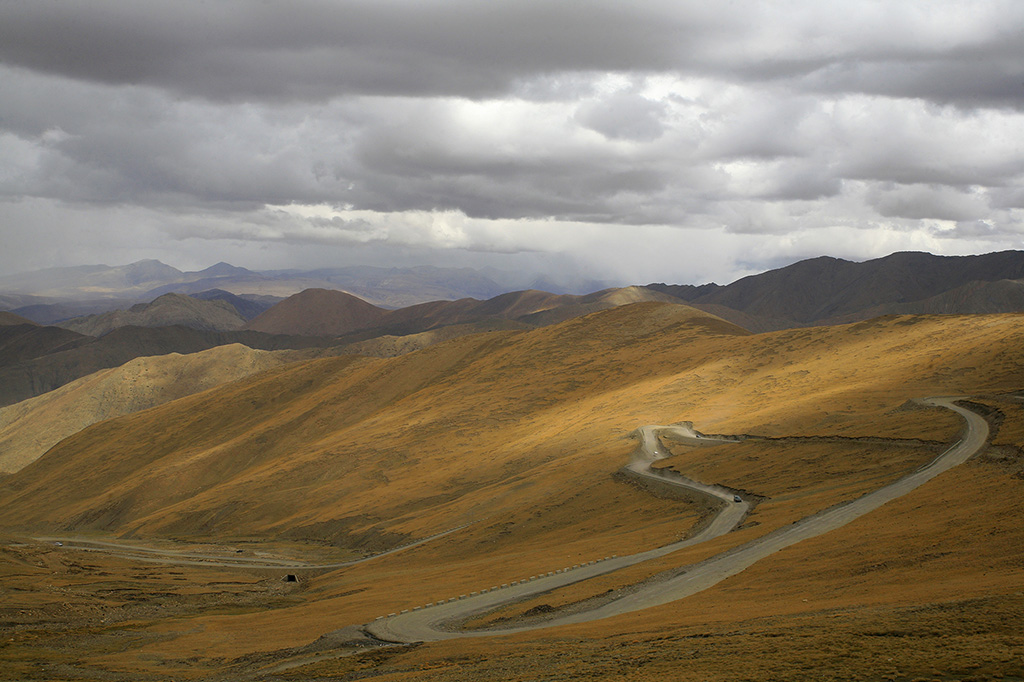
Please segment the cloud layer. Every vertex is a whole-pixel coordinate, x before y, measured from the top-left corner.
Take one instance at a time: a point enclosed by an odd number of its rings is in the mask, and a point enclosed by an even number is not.
[[[724,280],[785,260],[821,254],[868,258],[906,247],[958,253],[1018,247],[1024,223],[1024,5],[1013,1],[943,2],[657,2],[425,1],[421,0],[139,3],[15,1],[0,5],[0,226],[9,249],[2,266],[67,264],[114,253],[183,261],[253,258],[284,266],[375,258],[480,261],[480,254],[568,254],[582,267],[630,282]],[[94,247],[68,253],[52,247],[54,233]]]

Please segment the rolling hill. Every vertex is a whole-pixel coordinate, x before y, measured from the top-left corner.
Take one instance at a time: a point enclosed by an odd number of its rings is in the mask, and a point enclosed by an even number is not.
[[[678,302],[673,296],[639,287],[605,290],[586,295],[558,295],[536,290],[529,290],[506,293],[484,301],[468,298],[453,301],[439,300],[393,310],[381,309],[345,292],[317,289],[306,290],[279,303],[249,323],[246,329],[281,334],[344,336],[359,332],[365,337],[388,335],[409,335],[449,326],[501,321],[517,321],[529,326],[544,326],[615,306],[644,301]]]
[[[41,326],[31,322],[15,323],[0,326],[0,368],[12,366],[53,353],[68,351],[94,341],[91,337],[68,330],[47,326]]]
[[[93,265],[53,268],[24,273],[0,275],[0,291],[21,294],[78,299],[83,298],[122,297],[142,293],[158,283],[181,277],[181,272],[156,260],[143,260],[128,265],[112,267],[103,265]]]
[[[671,296],[634,287],[580,296],[550,294],[537,291],[514,292],[485,301],[468,299],[432,302],[390,312],[341,291],[308,289],[271,307],[237,331],[210,331],[210,327],[238,328],[244,320],[225,300],[204,301],[177,294],[165,294],[150,304],[141,304],[128,311],[114,312],[86,318],[64,325],[103,336],[97,339],[68,329],[15,324],[0,329],[0,407],[37,396],[101,369],[115,367],[137,357],[173,353],[191,353],[234,342],[265,350],[336,347],[334,352],[359,353],[385,357],[422,348],[460,335],[500,329],[521,329],[550,324],[598,310],[641,300],[679,301]]]
[[[173,293],[163,295],[148,303],[137,304],[126,310],[117,310],[73,319],[62,322],[58,326],[84,334],[99,337],[117,328],[126,326],[147,327],[161,327],[178,325],[200,330],[231,331],[243,328],[247,322],[231,303],[221,300],[205,300]]]
[[[320,348],[332,345],[334,341],[325,338],[272,335],[249,331],[222,332],[206,331],[179,326],[149,328],[129,326],[117,328],[100,338],[85,336],[72,331],[54,327],[32,326],[0,327],[0,355],[6,362],[0,364],[0,407],[40,395],[100,370],[119,366],[135,358],[173,353],[193,353],[219,346],[237,343],[261,350]]]
[[[386,312],[355,296],[339,291],[313,288],[308,289],[289,297],[260,314],[245,325],[245,329],[267,333],[318,336],[338,336],[377,325]]]
[[[1015,550],[1024,540],[1020,509],[1024,408],[1003,393],[1017,391],[1024,354],[1024,315],[890,316],[852,324],[753,334],[708,313],[678,303],[644,302],[610,308],[541,328],[465,335],[393,358],[336,357],[289,364],[137,413],[97,423],[63,440],[20,472],[0,479],[0,525],[6,533],[66,533],[172,547],[195,543],[274,556],[335,552],[338,557],[391,548],[459,526],[459,531],[401,553],[324,572],[302,572],[299,588],[284,594],[277,577],[262,583],[237,568],[181,567],[143,570],[141,562],[51,549],[11,549],[14,604],[57,615],[61,625],[12,642],[10,657],[24,667],[39,660],[139,677],[146,675],[406,679],[619,679],[640,669],[646,679],[679,679],[680,665],[696,678],[894,677],[961,678],[980,670],[1014,674],[1015,625],[1024,608],[1018,589],[1024,573]],[[605,621],[511,635],[383,649],[338,658],[349,624],[591,559],[661,546],[691,532],[707,512],[692,500],[657,497],[614,476],[635,446],[627,436],[640,425],[692,421],[701,432],[745,435],[743,442],[695,452],[664,442],[674,455],[665,463],[704,481],[726,483],[758,502],[741,527],[715,541],[480,616],[517,620],[629,589],[854,498],[923,465],[959,436],[961,424],[951,413],[916,406],[910,399],[936,394],[974,395],[998,429],[988,453],[838,531],[795,545],[694,598]],[[126,594],[144,594],[158,586],[172,614],[123,606]],[[265,597],[227,603],[214,597],[242,584]],[[302,667],[274,671],[280,660]],[[98,613],[121,619],[100,624]]]
[[[251,295],[239,296],[220,289],[211,289],[190,295],[198,300],[217,300],[227,302],[247,321],[252,319],[271,307],[281,299],[275,297]]]
[[[36,459],[56,443],[96,422],[142,410],[248,376],[292,360],[296,354],[288,351],[258,351],[237,343],[186,355],[176,353],[133,359],[116,368],[99,371],[37,397],[0,409],[0,474],[17,471]]]

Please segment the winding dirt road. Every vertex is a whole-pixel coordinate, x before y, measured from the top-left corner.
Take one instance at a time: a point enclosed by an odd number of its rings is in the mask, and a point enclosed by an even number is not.
[[[465,637],[487,637],[595,620],[640,610],[678,600],[702,591],[742,571],[759,560],[803,540],[834,530],[917,488],[942,473],[966,461],[985,445],[990,430],[982,416],[953,403],[960,398],[929,398],[922,403],[954,410],[966,420],[966,429],[962,439],[926,465],[892,483],[853,501],[824,511],[697,564],[673,578],[643,587],[632,593],[587,611],[549,620],[541,624],[497,630],[461,631],[455,629],[459,623],[505,604],[644,561],[720,535],[733,529],[746,513],[746,502],[732,503],[732,493],[724,489],[679,481],[674,483],[723,500],[727,503],[714,521],[695,537],[661,548],[625,557],[617,557],[575,569],[521,582],[510,587],[485,591],[381,618],[367,625],[365,629],[376,638],[391,642],[407,643]],[[687,427],[645,427],[640,430],[641,446],[628,468],[640,475],[661,478],[650,469],[650,463],[662,457],[658,449],[657,431],[672,428],[674,440],[702,439]]]
[[[439,640],[460,637],[488,637],[605,618],[657,606],[698,593],[738,573],[763,558],[803,540],[834,530],[913,490],[942,473],[966,461],[985,445],[990,430],[983,417],[954,403],[961,398],[931,398],[920,402],[956,411],[967,422],[963,438],[926,465],[892,483],[848,503],[821,512],[688,568],[685,572],[664,581],[639,587],[632,593],[586,611],[553,618],[542,623],[512,628],[468,631],[457,630],[458,624],[500,606],[656,558],[728,533],[738,526],[750,509],[747,500],[734,501],[735,490],[695,482],[672,472],[653,469],[650,464],[667,456],[660,447],[659,434],[693,446],[714,445],[735,441],[701,436],[687,425],[641,427],[636,431],[640,444],[625,469],[633,476],[657,480],[703,496],[721,508],[712,521],[691,538],[625,557],[610,557],[560,569],[506,585],[496,586],[380,618],[365,626],[365,630],[379,640],[398,643]],[[78,537],[36,538],[42,541],[64,543],[68,549],[104,552],[138,560],[174,564],[289,570],[326,570],[340,568],[409,549],[460,530],[461,526],[376,555],[343,562],[317,564],[285,559],[205,554],[102,541]]]

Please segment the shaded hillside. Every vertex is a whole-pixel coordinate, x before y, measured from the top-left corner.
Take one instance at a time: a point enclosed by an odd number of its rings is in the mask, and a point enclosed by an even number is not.
[[[274,297],[269,297],[249,295],[245,297],[236,295],[220,289],[212,289],[193,294],[191,297],[202,300],[220,300],[228,303],[247,321],[251,320],[281,300]]]
[[[106,299],[70,300],[53,303],[38,303],[12,309],[12,311],[39,324],[51,325],[78,317],[101,314],[113,310],[124,309],[137,303],[137,299],[110,298]]]
[[[34,325],[37,323],[13,313],[4,311],[0,311],[0,326],[25,325]]]
[[[7,367],[47,355],[76,348],[94,341],[92,337],[56,327],[42,326],[30,323],[0,325],[0,367]]]
[[[904,303],[892,303],[863,310],[853,314],[826,321],[831,324],[843,323],[882,315],[897,314],[992,314],[1016,312],[1024,312],[1024,280],[999,280],[997,281],[972,281],[956,288],[925,299]]]
[[[13,311],[17,309],[38,304],[44,304],[52,301],[44,297],[38,296],[19,294],[0,293],[0,310],[7,311]]]
[[[795,323],[791,320],[749,314],[723,305],[711,303],[689,303],[694,307],[718,316],[750,331],[756,333],[775,331],[803,326]]]
[[[663,293],[665,293],[688,302],[694,301],[717,292],[726,287],[713,283],[698,285],[682,285],[659,283],[646,284],[646,288]]]
[[[230,331],[241,329],[247,322],[229,302],[221,300],[206,300],[178,294],[166,294],[150,302],[137,304],[126,310],[117,310],[70,320],[60,323],[61,327],[92,336],[102,336],[119,327],[129,326],[146,327],[158,327],[178,325],[201,330]]]
[[[786,267],[741,279],[729,285],[709,290],[705,287],[674,288],[657,285],[652,286],[680,296],[691,303],[720,305],[787,326],[798,326],[836,319],[868,319],[881,311],[896,312],[884,306],[906,304],[934,297],[972,282],[1024,279],[1024,251],[1006,251],[976,256],[946,257],[917,252],[896,253],[883,258],[857,263],[829,257],[823,257],[802,261]],[[965,314],[986,311],[973,309],[973,302],[965,299],[958,308],[946,312]]]
[[[0,406],[12,404],[47,392],[99,370],[118,366],[138,357],[180,353],[193,353],[219,346],[236,343],[263,350],[316,348],[330,346],[334,341],[325,338],[272,335],[248,331],[224,332],[203,331],[179,326],[148,328],[128,326],[118,328],[100,338],[86,337],[70,331],[52,327],[31,327],[54,343],[45,354],[17,356],[18,344],[28,344],[29,348],[39,348],[36,337],[12,338],[0,348],[0,356],[8,363],[0,366]],[[0,327],[0,339],[21,329],[16,327]],[[21,358],[14,362],[8,358]]]

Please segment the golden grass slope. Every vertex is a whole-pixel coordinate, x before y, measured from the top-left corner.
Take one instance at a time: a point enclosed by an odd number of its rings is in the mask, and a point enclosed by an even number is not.
[[[512,320],[486,319],[478,322],[448,325],[418,333],[402,335],[384,335],[338,347],[338,352],[382,358],[393,357],[429,347],[441,342],[472,334],[498,331],[531,330],[531,325]]]
[[[29,464],[62,439],[96,422],[136,412],[242,378],[289,361],[295,353],[287,351],[278,352],[254,350],[240,344],[231,344],[188,355],[175,354],[138,358],[119,367],[97,372],[42,395],[0,409],[0,473],[12,473]]]
[[[745,332],[684,306],[666,305],[638,309],[618,323],[605,324],[604,338],[594,338],[591,323],[571,322],[537,333],[509,332],[468,336],[388,361],[343,357],[282,368],[251,380],[236,382],[208,396],[193,396],[139,415],[99,424],[67,440],[10,482],[22,492],[6,497],[5,512],[38,497],[32,491],[47,488],[48,503],[35,507],[45,518],[78,528],[136,527],[182,534],[232,533],[261,535],[288,532],[335,541],[383,519],[411,524],[406,533],[431,523],[421,512],[444,502],[461,498],[556,457],[565,443],[550,444],[539,419],[548,419],[549,409],[569,399],[620,386],[618,379],[594,366],[594,352],[622,340],[620,350],[601,351],[599,363],[617,373],[640,334],[664,333],[669,339],[706,338],[709,325],[727,336]],[[559,429],[572,439],[581,424],[559,424]],[[494,451],[480,460],[472,457],[482,449]],[[590,436],[605,449],[608,438]],[[608,469],[591,474],[605,479]]]
[[[797,330],[753,336],[717,318],[684,306],[647,303],[613,309],[541,330],[473,335],[390,360],[344,357],[287,367],[135,416],[105,422],[66,440],[12,481],[0,513],[1,523],[198,537],[224,534],[263,537],[283,534],[347,545],[382,532],[413,536],[459,523],[509,514],[546,496],[596,485],[621,466],[630,446],[622,437],[641,424],[693,419],[703,431],[757,432],[767,436],[820,434],[943,437],[955,418],[936,418],[937,427],[912,424],[894,410],[909,398],[933,394],[1004,390],[1015,387],[1023,359],[1018,316],[894,318],[841,327]]]

